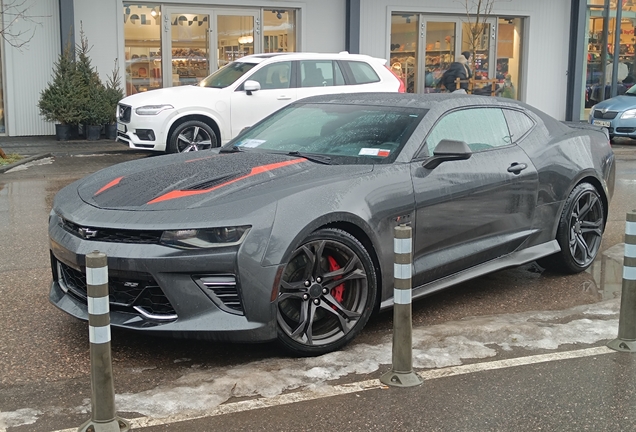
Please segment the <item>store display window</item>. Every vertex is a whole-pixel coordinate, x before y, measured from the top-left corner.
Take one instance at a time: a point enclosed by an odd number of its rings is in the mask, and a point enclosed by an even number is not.
[[[412,93],[417,92],[418,65],[419,19],[419,14],[397,13],[393,13],[391,19],[391,30],[390,63],[391,69],[404,81],[407,92]]]
[[[162,87],[161,67],[161,9],[159,5],[145,4],[141,5],[124,3],[124,49],[126,66],[125,71],[126,91],[127,95]]]
[[[264,9],[263,14],[263,53],[282,52],[292,52],[297,51],[296,32],[296,10],[290,9]]]

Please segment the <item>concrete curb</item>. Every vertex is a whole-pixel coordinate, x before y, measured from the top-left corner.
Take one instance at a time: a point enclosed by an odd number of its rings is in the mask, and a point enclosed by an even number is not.
[[[36,160],[41,159],[52,156],[52,153],[43,153],[27,157],[26,157],[18,161],[11,164],[7,165],[0,166],[0,173],[4,173],[9,170],[16,167]]]

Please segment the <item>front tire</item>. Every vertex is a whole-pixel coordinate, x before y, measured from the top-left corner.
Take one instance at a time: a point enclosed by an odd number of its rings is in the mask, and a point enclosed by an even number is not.
[[[168,153],[178,153],[194,151],[207,150],[218,146],[219,139],[211,127],[207,124],[198,120],[189,120],[177,126],[169,137],[167,148]]]
[[[588,183],[581,183],[574,188],[566,200],[563,212],[560,219],[556,238],[562,250],[558,253],[538,260],[539,265],[548,269],[571,274],[583,271],[591,265],[599,251],[605,224],[605,214],[602,199],[595,187]]]
[[[344,231],[337,229],[322,229],[309,235],[298,248],[294,250],[286,266],[281,279],[277,304],[278,339],[282,345],[296,355],[307,356],[321,355],[338,349],[348,343],[360,332],[367,322],[374,308],[377,290],[377,285],[374,265],[366,249],[355,237]]]

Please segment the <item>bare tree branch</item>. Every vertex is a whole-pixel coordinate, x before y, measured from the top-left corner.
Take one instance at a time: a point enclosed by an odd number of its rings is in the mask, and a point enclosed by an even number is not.
[[[13,47],[21,50],[26,47],[33,38],[37,27],[43,25],[37,18],[46,18],[43,16],[37,16],[30,13],[31,6],[28,0],[6,0],[1,2],[1,9],[0,36]],[[25,29],[24,23],[28,23],[28,29]]]

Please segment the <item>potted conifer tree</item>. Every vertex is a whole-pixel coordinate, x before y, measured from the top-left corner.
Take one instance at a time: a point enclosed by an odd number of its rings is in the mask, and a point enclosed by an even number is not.
[[[123,90],[120,86],[120,80],[119,69],[117,59],[115,59],[115,65],[111,73],[108,77],[105,87],[105,103],[108,116],[105,125],[105,135],[106,139],[116,139],[117,135],[116,114],[117,105],[124,96]]]
[[[41,114],[47,121],[56,122],[56,140],[66,140],[70,139],[72,128],[77,126],[82,120],[82,112],[81,108],[84,103],[85,93],[82,83],[78,80],[78,74],[72,51],[69,44],[61,53],[54,67],[52,79],[41,93],[38,105]]]
[[[96,140],[100,139],[102,126],[107,120],[108,116],[105,106],[105,87],[101,81],[98,72],[92,65],[89,55],[90,48],[86,37],[82,29],[80,32],[80,43],[77,48],[77,59],[76,66],[78,78],[83,95],[80,110],[86,140]]]

